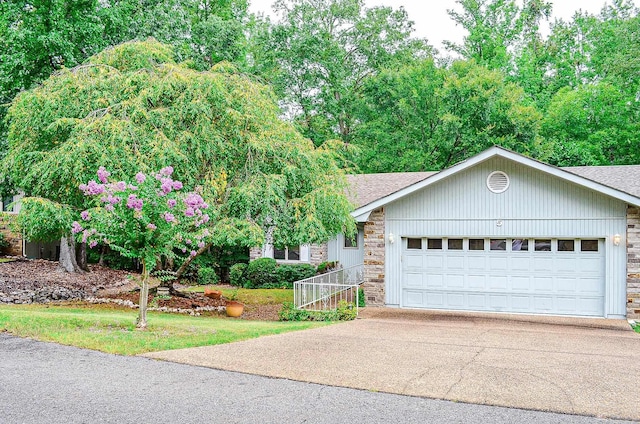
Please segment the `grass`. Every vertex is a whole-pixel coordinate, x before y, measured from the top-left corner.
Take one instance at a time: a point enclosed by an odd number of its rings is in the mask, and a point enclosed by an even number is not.
[[[4,258],[0,258],[0,263],[4,263],[11,262],[14,260],[12,259]]]
[[[268,335],[319,327],[327,324],[315,322],[285,322],[237,320],[224,318],[196,317],[156,313],[148,313],[148,330],[139,332],[135,327],[136,311],[129,311],[50,305],[0,305],[0,331],[6,331],[14,335],[122,355],[134,355],[148,352],[228,343]]]
[[[293,289],[256,289],[230,288],[227,286],[217,286],[214,285],[205,287],[210,287],[216,290],[220,290],[225,298],[230,299],[235,295],[237,301],[248,304],[261,304],[259,305],[275,304],[279,305],[285,302],[293,302]],[[204,292],[205,286],[195,286],[187,289],[184,291],[191,292]]]
[[[633,330],[637,333],[640,333],[640,324],[636,324],[635,326],[632,326]]]

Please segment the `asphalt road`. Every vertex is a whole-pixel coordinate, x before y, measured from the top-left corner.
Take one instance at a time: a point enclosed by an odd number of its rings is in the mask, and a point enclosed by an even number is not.
[[[18,338],[0,333],[0,423],[221,423],[334,423],[339,422],[362,423],[596,423],[622,423],[612,420],[451,402],[320,385],[217,370],[208,368],[165,362],[139,357],[126,357]]]

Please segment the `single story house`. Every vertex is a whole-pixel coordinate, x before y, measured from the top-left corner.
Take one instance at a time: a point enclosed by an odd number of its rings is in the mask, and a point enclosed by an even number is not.
[[[364,288],[368,306],[580,316],[614,318],[640,318],[640,165],[559,168],[498,147],[492,148],[440,172],[428,172],[351,175],[349,179],[356,208],[352,213],[358,224],[358,238],[351,240],[340,235],[326,244],[279,249],[269,246],[250,250],[252,258],[272,257],[280,261],[316,263],[334,259],[344,266],[364,264]]]

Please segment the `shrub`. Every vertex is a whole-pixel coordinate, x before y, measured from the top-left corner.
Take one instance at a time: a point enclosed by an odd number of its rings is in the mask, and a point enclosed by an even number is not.
[[[276,271],[278,282],[278,286],[281,287],[292,288],[295,281],[297,281],[314,276],[316,273],[316,268],[308,264],[283,264],[277,266]]]
[[[357,311],[353,304],[343,300],[340,301],[336,310],[328,311],[309,311],[296,309],[292,302],[285,302],[282,308],[279,312],[279,319],[282,321],[327,321],[350,320],[356,319]]]
[[[278,281],[278,277],[276,272],[277,264],[275,260],[271,258],[260,258],[249,263],[246,273],[246,279],[244,287],[249,288],[257,288],[266,286],[268,287],[277,285]]]
[[[0,232],[0,251],[9,246],[8,242],[5,237],[4,233]]]
[[[246,278],[245,274],[248,267],[248,265],[244,263],[237,263],[230,267],[230,285],[241,287],[245,285]]]
[[[362,287],[359,287],[358,290],[358,307],[360,307],[361,308],[366,306],[365,295],[364,291]]]
[[[213,284],[219,284],[220,279],[215,269],[210,267],[200,267],[198,270],[198,283],[202,285]]]
[[[319,274],[323,274],[331,271],[336,269],[337,265],[337,261],[327,261],[320,263],[317,267],[317,273]]]

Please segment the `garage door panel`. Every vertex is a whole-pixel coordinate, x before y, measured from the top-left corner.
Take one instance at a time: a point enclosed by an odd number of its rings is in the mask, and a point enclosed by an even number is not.
[[[444,285],[445,276],[441,274],[437,275],[432,274],[428,274],[426,277],[426,284],[427,288],[434,289],[440,289],[444,288],[445,284]]]
[[[465,260],[464,256],[455,255],[451,255],[446,257],[446,266],[448,270],[464,270],[465,268]]]
[[[443,269],[444,263],[444,257],[439,255],[429,255],[427,256],[426,257],[426,266],[428,269],[435,270]]]
[[[402,306],[421,308],[551,314],[604,316],[604,254],[601,242],[599,252],[584,252],[580,251],[558,252],[555,240],[550,251],[511,251],[509,241],[507,251],[469,251],[466,241],[463,250],[447,251],[445,242],[443,250],[410,250],[404,248],[402,262]]]
[[[474,255],[475,256],[469,256],[468,259],[468,269],[471,270],[478,270],[485,271],[486,267],[486,257],[482,256],[478,256]]]
[[[406,254],[403,259],[403,262],[406,268],[409,269],[414,268],[419,269],[423,269],[424,267],[424,255]]]
[[[488,285],[490,290],[493,291],[503,291],[507,290],[508,286],[508,281],[507,276],[503,275],[500,276],[494,275],[489,278],[489,282]]]
[[[405,287],[410,288],[423,288],[423,283],[424,277],[422,273],[418,273],[408,272],[404,274],[404,283]]]
[[[454,289],[459,289],[464,288],[465,282],[465,276],[462,274],[447,274],[446,279],[446,284],[447,288]]]
[[[520,253],[517,255],[512,255],[509,259],[509,263],[511,271],[530,272],[531,262],[531,257],[524,253]]]

